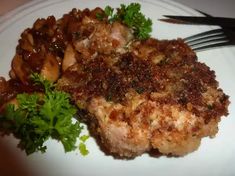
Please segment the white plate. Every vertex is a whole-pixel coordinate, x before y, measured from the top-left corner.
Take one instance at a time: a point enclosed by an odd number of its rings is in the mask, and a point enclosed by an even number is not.
[[[210,66],[216,73],[220,86],[230,97],[231,104],[229,108],[230,115],[222,120],[219,126],[219,132],[216,138],[212,139],[207,138],[203,139],[200,148],[196,151],[184,157],[174,158],[169,158],[164,156],[157,158],[150,157],[149,155],[145,154],[132,160],[117,160],[110,156],[105,156],[96,144],[92,138],[88,142],[88,146],[90,153],[87,157],[83,157],[77,152],[73,152],[65,154],[61,145],[55,141],[48,141],[48,151],[44,154],[37,153],[27,156],[16,147],[18,141],[11,137],[1,138],[2,148],[6,147],[5,159],[0,152],[0,163],[6,163],[0,167],[1,176],[3,173],[1,167],[7,171],[6,167],[15,169],[17,164],[22,170],[26,170],[31,175],[54,176],[74,176],[91,176],[95,175],[110,176],[140,176],[159,175],[163,176],[170,175],[196,175],[204,176],[213,175],[224,175],[222,176],[235,175],[235,137],[234,133],[235,127],[235,107],[233,103],[235,102],[235,47],[230,48],[216,49],[198,53],[199,60]],[[69,12],[73,7],[82,9],[87,7],[92,8],[99,6],[103,7],[110,5],[117,8],[121,2],[128,4],[132,1],[116,0],[117,1],[82,0],[69,0],[61,1],[34,1],[13,11],[2,18],[0,22],[0,75],[7,76],[10,65],[20,34],[25,28],[30,27],[37,18],[43,18],[52,15],[58,18],[63,14]],[[198,12],[179,4],[169,1],[137,0],[142,6],[142,11],[153,20],[153,36],[161,39],[165,38],[170,39],[181,37],[185,37],[195,33],[210,29],[209,27],[201,26],[178,25],[168,24],[156,20],[164,14],[185,15],[200,15]],[[16,164],[10,163],[10,160],[16,161]],[[21,171],[17,171],[19,176]]]

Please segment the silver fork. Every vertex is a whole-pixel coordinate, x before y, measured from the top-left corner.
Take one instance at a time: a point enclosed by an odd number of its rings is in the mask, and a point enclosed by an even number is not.
[[[235,29],[231,28],[220,28],[222,29],[217,29],[211,30],[194,35],[183,39],[194,51],[200,51],[209,49],[214,48],[232,45],[235,45]]]

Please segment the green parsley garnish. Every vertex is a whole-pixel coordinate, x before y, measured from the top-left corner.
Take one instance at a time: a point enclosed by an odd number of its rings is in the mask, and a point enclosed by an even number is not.
[[[79,138],[80,140],[79,148],[80,152],[83,156],[87,156],[85,155],[89,154],[89,150],[88,152],[86,145],[85,144],[86,140],[90,137],[86,135],[84,135]]]
[[[18,102],[18,106],[11,104],[7,105],[4,113],[0,117],[0,124],[1,128],[11,133],[19,139],[20,139],[18,146],[22,149],[25,150],[26,154],[30,154],[39,151],[43,153],[47,148],[44,143],[50,138],[55,139],[59,141],[63,144],[65,152],[69,152],[77,149],[76,143],[78,139],[83,128],[79,122],[77,121],[73,123],[72,119],[76,113],[76,108],[70,102],[70,98],[69,94],[54,89],[54,85],[37,74],[32,74],[31,78],[37,85],[42,84],[45,90],[45,94],[41,94],[37,93],[29,94],[24,93],[22,94],[18,94],[16,98]],[[87,139],[89,137],[80,137],[80,145],[83,145],[80,150],[81,155],[86,155],[88,152],[84,143],[86,138]]]
[[[121,4],[121,7],[116,9],[116,13],[114,13],[114,9],[112,7],[108,6],[105,7],[104,12],[106,16],[107,16],[110,23],[114,22],[115,21],[119,21],[126,25],[134,31],[134,35],[141,40],[149,38],[152,31],[152,23],[151,19],[144,17],[146,16],[142,14],[140,10],[141,9],[141,5],[137,3],[131,3],[131,4],[127,6],[123,4]],[[98,19],[101,19],[101,15],[97,15]]]

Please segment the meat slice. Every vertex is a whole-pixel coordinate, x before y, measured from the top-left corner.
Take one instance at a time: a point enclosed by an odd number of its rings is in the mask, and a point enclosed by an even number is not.
[[[157,149],[160,153],[181,156],[196,150],[200,144],[201,138],[208,136],[213,138],[218,130],[218,123],[223,115],[228,115],[227,108],[229,104],[228,96],[223,93],[218,87],[218,83],[215,79],[215,73],[211,70],[205,64],[198,62],[195,54],[182,40],[162,41],[154,39],[149,39],[145,41],[134,41],[125,53],[113,55],[98,55],[91,60],[87,61],[81,61],[66,71],[57,84],[59,89],[69,92],[80,109],[86,110],[89,118],[89,126],[92,127],[95,134],[109,153],[121,157],[134,157],[153,150]]]

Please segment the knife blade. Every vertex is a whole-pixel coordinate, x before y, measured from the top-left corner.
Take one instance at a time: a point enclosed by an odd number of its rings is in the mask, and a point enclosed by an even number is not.
[[[160,19],[160,21],[169,22],[169,23],[184,24],[189,24],[212,25],[216,25],[224,27],[235,27],[235,18],[217,17],[212,17],[206,16],[207,17],[190,16],[177,16],[169,15],[165,15],[163,16],[168,18],[166,19]]]

